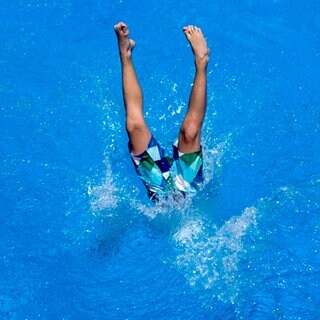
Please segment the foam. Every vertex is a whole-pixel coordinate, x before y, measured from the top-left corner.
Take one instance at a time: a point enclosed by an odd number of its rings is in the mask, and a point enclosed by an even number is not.
[[[89,184],[88,190],[88,194],[91,199],[90,203],[93,214],[96,215],[101,211],[108,209],[115,209],[118,204],[118,198],[117,194],[118,190],[115,184],[110,164],[107,158],[106,161],[106,171],[104,180],[102,184],[97,186],[90,186]]]
[[[233,217],[229,220],[220,228],[210,225],[209,221],[205,221],[199,216],[185,222],[172,238],[177,250],[177,254],[175,264],[180,271],[188,281],[190,285],[200,289],[204,289],[209,290],[211,296],[217,298],[222,301],[234,303],[238,294],[237,273],[240,256],[244,249],[243,239],[247,234],[248,230],[257,224],[256,220],[257,210],[254,206],[245,209],[240,216]]]

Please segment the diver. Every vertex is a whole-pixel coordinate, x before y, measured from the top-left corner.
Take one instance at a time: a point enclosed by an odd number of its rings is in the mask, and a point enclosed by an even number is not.
[[[126,114],[126,129],[129,140],[128,144],[131,157],[138,175],[147,189],[149,198],[155,201],[171,192],[178,192],[183,194],[194,193],[203,181],[202,171],[203,167],[203,156],[200,142],[201,130],[205,115],[207,102],[207,68],[210,50],[200,28],[190,25],[183,28],[184,33],[191,46],[195,62],[195,74],[190,96],[187,112],[181,125],[177,141],[173,145],[173,158],[166,156],[164,151],[151,133],[145,120],[143,112],[143,94],[133,64],[132,57],[135,41],[129,37],[129,29],[125,23],[121,22],[114,26],[118,41],[120,59],[121,63],[123,96]]]

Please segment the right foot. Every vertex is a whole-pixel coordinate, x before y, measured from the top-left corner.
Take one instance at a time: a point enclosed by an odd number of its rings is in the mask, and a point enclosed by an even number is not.
[[[183,31],[190,44],[195,57],[195,63],[197,67],[206,67],[208,63],[210,50],[207,45],[206,41],[200,28],[193,26],[187,26],[183,28]]]
[[[120,22],[114,26],[114,30],[115,30],[117,36],[119,49],[121,57],[131,57],[131,54],[135,46],[135,41],[129,38],[129,30],[126,24],[122,22]]]

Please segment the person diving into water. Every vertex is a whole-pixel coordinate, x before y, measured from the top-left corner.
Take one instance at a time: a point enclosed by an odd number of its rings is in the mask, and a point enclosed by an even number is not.
[[[123,22],[119,22],[114,28],[118,41],[122,75],[122,89],[126,115],[126,129],[129,140],[129,151],[137,173],[147,189],[149,198],[155,201],[171,192],[178,192],[184,194],[195,192],[203,180],[202,172],[203,164],[202,148],[200,142],[201,130],[205,115],[207,102],[207,68],[210,52],[203,34],[200,28],[190,25],[183,28],[184,33],[191,46],[195,61],[195,74],[190,96],[187,112],[181,125],[177,141],[173,144],[173,157],[168,157],[151,133],[144,118],[143,109],[143,94],[133,64],[132,57],[135,41],[129,37],[129,27]]]

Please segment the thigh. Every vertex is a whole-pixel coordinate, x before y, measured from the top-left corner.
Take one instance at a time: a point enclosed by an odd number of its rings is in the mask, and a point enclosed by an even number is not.
[[[173,189],[174,184],[171,176],[170,171],[172,164],[172,160],[170,157],[166,156],[165,152],[158,143],[152,135],[146,150],[140,155],[135,155],[131,153],[131,157],[138,175],[147,189],[149,197],[152,198],[157,197],[157,195],[165,195],[169,191]]]
[[[175,175],[174,182],[177,189],[183,192],[195,192],[203,181],[203,156],[201,147],[200,150],[195,152],[185,153],[179,152],[178,147],[178,143],[176,142],[173,147],[173,160],[174,160],[173,164]]]

